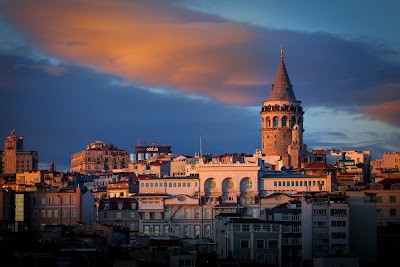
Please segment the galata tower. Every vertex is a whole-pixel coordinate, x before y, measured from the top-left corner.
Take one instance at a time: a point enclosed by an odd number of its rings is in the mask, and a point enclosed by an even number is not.
[[[261,129],[260,129],[262,140],[262,153],[266,156],[280,156],[282,162],[282,166],[290,167],[291,166],[296,167],[300,166],[306,155],[306,147],[303,143],[303,118],[304,112],[301,106],[301,102],[296,99],[283,59],[283,48],[281,45],[281,59],[276,76],[269,95],[268,99],[264,101],[260,112],[261,116]]]

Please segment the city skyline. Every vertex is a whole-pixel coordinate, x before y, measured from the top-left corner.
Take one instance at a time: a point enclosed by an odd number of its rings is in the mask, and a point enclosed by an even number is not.
[[[68,169],[71,154],[84,149],[86,145],[96,140],[110,143],[133,154],[133,148],[139,141],[148,142],[154,141],[171,146],[174,154],[193,154],[200,151],[200,135],[203,153],[253,153],[260,144],[260,110],[263,101],[267,99],[279,64],[281,42],[284,47],[284,59],[296,98],[301,101],[304,109],[304,141],[308,149],[327,148],[370,150],[374,158],[380,158],[383,152],[400,151],[400,85],[400,37],[393,26],[400,23],[397,13],[400,3],[388,0],[384,6],[375,1],[364,1],[361,7],[357,1],[346,1],[347,5],[314,1],[283,3],[279,1],[112,1],[81,1],[65,2],[43,1],[5,1],[0,3],[0,102],[2,113],[0,140],[2,144],[12,129],[25,137],[25,149],[39,151],[40,166],[45,167],[53,161],[58,171]]]

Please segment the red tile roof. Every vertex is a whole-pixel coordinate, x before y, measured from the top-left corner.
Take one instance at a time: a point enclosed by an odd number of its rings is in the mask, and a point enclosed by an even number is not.
[[[309,164],[304,168],[307,169],[325,169],[323,170],[328,169],[337,169],[337,168],[330,164],[327,164],[323,162],[314,162]]]

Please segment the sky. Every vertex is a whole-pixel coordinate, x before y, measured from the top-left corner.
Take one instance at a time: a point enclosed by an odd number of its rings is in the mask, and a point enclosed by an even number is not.
[[[369,150],[374,159],[381,158],[384,152],[400,151],[400,38],[398,33],[400,1],[388,0],[383,3],[373,0],[322,1],[236,0],[179,0],[175,1],[83,0],[57,1],[50,0],[24,1],[16,0],[8,1],[0,0],[0,143],[4,141],[13,129],[24,138],[24,149],[39,151],[40,169],[48,169],[49,163],[54,162],[57,170],[68,170],[72,153],[83,150],[87,144],[97,140],[112,144],[131,153],[138,142],[155,142],[172,146],[172,153],[193,155],[200,151],[214,155],[226,153],[254,153],[260,144],[260,107],[268,97],[280,60],[280,48],[283,43],[285,64],[296,96],[305,111],[303,139],[308,149]]]

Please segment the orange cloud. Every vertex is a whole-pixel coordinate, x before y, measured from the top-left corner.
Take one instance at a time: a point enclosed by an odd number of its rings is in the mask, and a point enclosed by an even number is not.
[[[396,101],[386,102],[386,103],[368,107],[360,110],[368,119],[384,121],[390,125],[395,127],[399,127],[400,125],[400,100],[394,100]]]
[[[254,43],[260,38],[260,33],[245,26],[224,21],[216,17],[196,13],[170,4],[164,1],[110,1],[106,0],[90,1],[79,0],[69,1],[27,1],[22,4],[18,1],[10,1],[7,5],[7,10],[11,20],[27,33],[30,39],[40,46],[40,50],[47,54],[75,64],[95,67],[98,71],[119,76],[126,81],[150,87],[174,88],[187,93],[198,93],[213,97],[223,102],[238,104],[259,104],[261,99],[250,96],[247,87],[266,83],[265,73],[257,73],[257,53],[249,48],[249,44]]]

